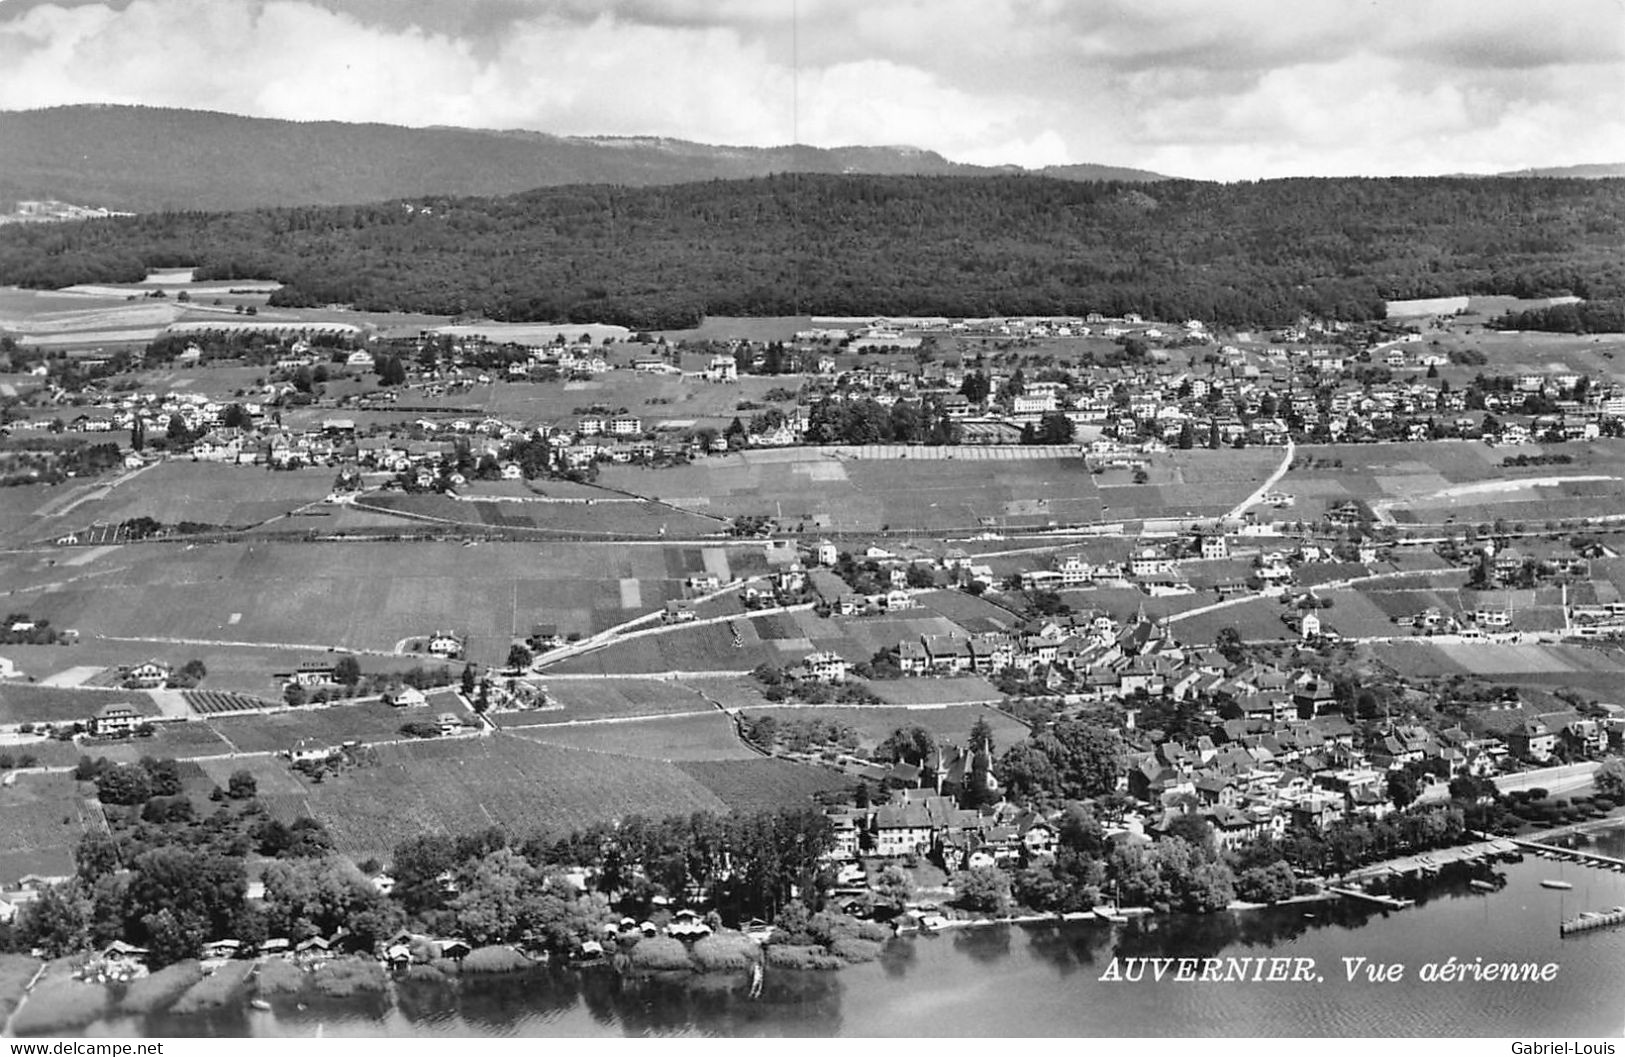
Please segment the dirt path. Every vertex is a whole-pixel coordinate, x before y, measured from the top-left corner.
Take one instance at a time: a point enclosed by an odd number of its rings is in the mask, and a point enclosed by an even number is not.
[[[1282,461],[1275,471],[1248,497],[1224,515],[1221,521],[1239,520],[1247,509],[1261,502],[1264,495],[1274,488],[1290,469],[1295,457],[1295,442],[1289,437]]]

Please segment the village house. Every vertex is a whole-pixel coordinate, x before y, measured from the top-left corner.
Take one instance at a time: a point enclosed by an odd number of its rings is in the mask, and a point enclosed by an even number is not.
[[[129,703],[109,703],[99,710],[91,721],[90,726],[92,733],[99,737],[117,736],[130,733],[145,720]]]

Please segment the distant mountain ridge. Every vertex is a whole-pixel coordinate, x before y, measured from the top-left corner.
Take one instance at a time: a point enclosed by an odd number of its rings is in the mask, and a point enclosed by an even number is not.
[[[1600,179],[1625,177],[1625,162],[1618,163],[1595,163],[1556,167],[1534,168],[1496,173],[1498,177],[1542,177]]]
[[[832,174],[983,176],[1024,172],[1017,166],[985,167],[952,162],[933,152],[911,147],[716,146],[660,137],[560,137],[541,132],[274,120],[203,111],[116,105],[79,105],[27,111],[0,111],[0,212],[19,200],[51,199],[120,211],[226,210],[295,205],[347,205],[426,195],[498,195],[567,184],[659,185],[797,172]],[[1153,172],[1109,166],[1069,165],[1035,172],[1064,179],[1150,182],[1166,178]]]

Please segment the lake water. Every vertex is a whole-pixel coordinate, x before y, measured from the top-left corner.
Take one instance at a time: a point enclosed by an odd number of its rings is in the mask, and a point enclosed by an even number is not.
[[[1206,1036],[1592,1036],[1625,1034],[1625,926],[1560,939],[1557,923],[1582,911],[1625,905],[1625,874],[1531,858],[1495,868],[1508,881],[1502,890],[1482,894],[1463,879],[1437,882],[1414,908],[1390,913],[1341,901],[1204,917],[1164,917],[1115,927],[1099,923],[978,928],[894,940],[881,961],[833,973],[767,972],[761,997],[752,1000],[745,974],[708,979],[623,979],[611,971],[539,973],[521,978],[399,988],[393,1001],[340,1001],[268,1012],[239,1009],[208,1017],[108,1020],[94,1026],[93,1034],[325,1036]],[[1113,957],[1311,957],[1324,983],[1103,982]],[[1454,956],[1468,960],[1557,963],[1552,983],[1444,983],[1417,980],[1424,965]],[[1406,978],[1396,983],[1346,979],[1344,957],[1406,965]],[[1588,846],[1625,857],[1625,830],[1613,830]],[[1572,891],[1546,890],[1542,878],[1568,880]]]

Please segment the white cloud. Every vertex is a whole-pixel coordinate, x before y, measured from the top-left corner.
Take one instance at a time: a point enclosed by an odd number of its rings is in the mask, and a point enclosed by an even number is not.
[[[80,0],[9,0],[0,7],[0,108],[25,108],[73,102],[126,102],[216,109],[261,116],[529,128],[568,134],[659,134],[716,143],[913,144],[959,160],[1034,165],[1097,160],[1222,179],[1316,173],[1417,173],[1618,160],[1625,151],[1625,8],[1616,0],[1573,0],[1537,7],[1518,0],[1158,0],[464,0],[135,0],[117,7]]]

